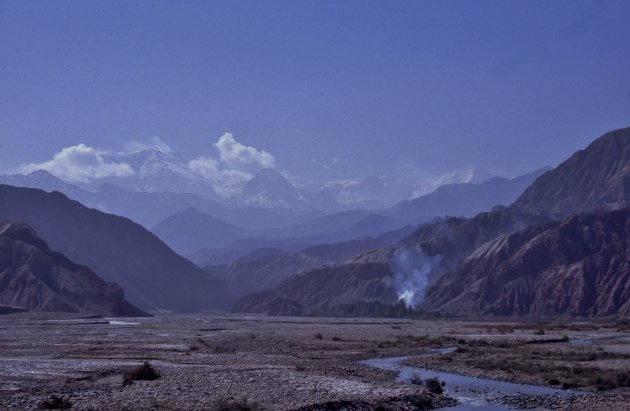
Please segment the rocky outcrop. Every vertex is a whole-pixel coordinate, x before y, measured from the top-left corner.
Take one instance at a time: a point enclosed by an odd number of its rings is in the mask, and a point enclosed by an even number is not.
[[[526,229],[519,232],[505,235],[484,244],[463,260],[451,271],[440,278],[428,289],[423,308],[431,310],[461,315],[476,314],[491,314],[505,316],[556,316],[560,315],[594,317],[618,315],[630,316],[630,208],[593,214],[573,216],[562,221]]]
[[[0,226],[0,304],[15,307],[21,307],[28,310],[69,312],[121,316],[147,315],[126,301],[122,288],[115,283],[107,283],[88,268],[72,262],[62,254],[51,251],[45,241],[38,237],[32,229],[24,223],[13,221],[1,221]]]

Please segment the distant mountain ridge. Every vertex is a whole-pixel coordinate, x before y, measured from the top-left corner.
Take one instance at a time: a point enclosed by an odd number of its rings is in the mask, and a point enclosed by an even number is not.
[[[528,186],[540,176],[550,170],[550,167],[545,167],[515,178],[509,179],[501,177],[494,177],[481,183],[465,183],[446,185],[441,186],[432,192],[416,199],[404,201],[391,208],[387,214],[401,217],[424,216],[441,217],[446,216],[471,217],[479,213],[487,211],[498,205],[508,205],[518,198]]]
[[[322,244],[309,247],[300,251],[285,251],[275,248],[267,248],[257,249],[250,253],[239,258],[227,265],[206,266],[205,271],[213,277],[226,282],[235,296],[239,297],[248,293],[256,292],[277,286],[293,275],[327,265],[330,266],[346,260],[360,252],[394,243],[412,230],[411,226],[384,234],[375,238],[371,237],[332,244]]]
[[[128,217],[148,228],[153,227],[168,216],[192,207],[235,225],[257,230],[274,228],[301,223],[322,215],[360,208],[375,210],[384,210],[400,199],[409,198],[417,192],[425,192],[429,186],[462,183],[476,183],[504,173],[478,168],[456,171],[434,179],[432,183],[405,178],[376,176],[323,183],[309,183],[304,186],[289,181],[281,171],[273,168],[263,168],[252,176],[247,173],[242,174],[243,180],[226,191],[217,192],[217,182],[199,174],[191,168],[190,164],[164,143],[127,152],[99,151],[99,155],[109,164],[124,165],[130,172],[123,176],[105,177],[90,177],[90,181],[72,184],[58,179],[48,172],[37,170],[25,176],[15,174],[0,176],[0,183],[42,189],[46,191],[59,191],[88,206],[107,212]],[[146,210],[141,210],[137,204],[146,205]],[[390,217],[398,217],[382,212],[378,213]],[[446,211],[440,215],[453,214]],[[35,165],[31,165],[27,170],[32,170]]]
[[[437,216],[471,216],[500,204],[506,205],[514,201],[529,184],[549,168],[543,168],[527,174],[511,179],[495,177],[480,184],[474,183],[465,183],[442,186],[433,192],[413,200],[402,202],[390,209],[378,210],[349,210],[317,217],[306,223],[250,233],[250,238],[240,237],[236,242],[229,245],[226,250],[219,250],[230,241],[221,242],[221,238],[234,240],[235,236],[222,237],[222,229],[217,230],[213,239],[210,233],[206,235],[194,235],[190,228],[191,224],[171,225],[169,235],[160,237],[175,248],[189,255],[199,263],[218,264],[231,261],[230,258],[260,247],[277,247],[295,251],[313,245],[328,243],[336,243],[369,237],[376,237],[384,233],[409,225],[415,225],[428,221]],[[198,214],[196,226],[205,226],[210,218]],[[180,249],[180,242],[176,238],[190,238],[190,247]],[[196,251],[191,248],[194,244],[201,245]],[[232,253],[228,249],[244,251],[241,253]],[[269,171],[276,178],[284,178]]]
[[[114,316],[142,316],[146,314],[126,301],[121,287],[113,283],[107,283],[86,267],[73,263],[60,253],[51,251],[47,244],[26,224],[16,221],[0,221],[0,304],[22,307],[29,310],[86,313]]]
[[[110,183],[106,183],[88,190],[84,189],[72,184],[67,183],[44,170],[38,170],[28,174],[0,175],[0,183],[15,186],[41,189],[45,191],[58,191],[83,204],[101,211],[126,217],[131,219],[143,225],[147,228],[151,228],[169,216],[192,207],[206,213],[225,220],[235,225],[242,224],[253,229],[265,229],[293,223],[295,219],[286,217],[272,211],[253,207],[237,207],[229,208],[218,202],[206,199],[198,195],[189,193],[159,192],[151,192],[135,191],[122,188]]]
[[[154,227],[151,231],[176,251],[181,254],[191,253],[197,251],[201,248],[215,248],[224,247],[237,240],[253,235],[253,232],[213,217],[191,207],[167,218]]]

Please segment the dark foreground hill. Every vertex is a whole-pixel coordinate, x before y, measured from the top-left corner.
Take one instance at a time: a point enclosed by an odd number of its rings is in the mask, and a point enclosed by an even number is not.
[[[148,230],[126,218],[112,215],[88,208],[58,192],[47,193],[40,190],[0,185],[0,219],[19,219],[31,226],[53,249],[61,252],[78,263],[89,267],[105,280],[121,284],[130,302],[144,309],[155,310],[159,309],[185,311],[228,307],[232,299],[230,292],[223,283],[209,279],[202,270],[173,251]]]
[[[619,315],[625,316],[630,315],[630,208],[594,214],[572,216],[562,221],[527,229],[516,233],[505,235],[486,243],[460,262],[453,270],[439,278],[428,290],[423,308],[453,314],[491,314],[505,316],[555,316],[560,315],[593,317]]]
[[[26,224],[14,221],[0,221],[0,304],[21,307],[29,310],[69,312],[121,316],[138,316],[146,314],[125,300],[123,290],[117,284],[105,282],[88,268],[74,263],[62,254],[51,251],[46,243]]]

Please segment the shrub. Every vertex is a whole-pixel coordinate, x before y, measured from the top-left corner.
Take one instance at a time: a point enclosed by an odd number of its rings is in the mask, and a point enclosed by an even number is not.
[[[423,384],[423,380],[420,376],[420,375],[415,373],[411,376],[410,381],[410,383],[417,385],[421,385]]]
[[[419,395],[409,395],[404,399],[419,410],[426,410],[433,409],[434,407],[432,399],[428,397]]]
[[[314,336],[315,338],[320,340],[324,338],[323,337],[321,333],[316,333]]]
[[[145,380],[149,381],[161,378],[161,376],[158,371],[154,369],[152,365],[148,361],[144,361],[144,363],[128,372],[124,375],[123,385],[131,385],[135,381]]]
[[[331,339],[334,341],[340,341],[343,339],[339,338],[341,337],[335,336]]]
[[[197,343],[198,343],[202,345],[207,348],[210,348],[210,345],[205,340],[201,338],[198,338],[196,339]]]
[[[440,380],[436,377],[425,380],[425,384],[426,388],[431,392],[437,394],[442,394],[443,392],[443,385],[445,385],[445,383],[438,381]]]
[[[49,398],[45,400],[40,404],[40,408],[47,409],[58,409],[62,410],[71,409],[72,405],[70,401],[66,398],[60,397],[54,395]]]
[[[534,332],[534,335],[545,335],[545,333],[544,329],[540,328]]]

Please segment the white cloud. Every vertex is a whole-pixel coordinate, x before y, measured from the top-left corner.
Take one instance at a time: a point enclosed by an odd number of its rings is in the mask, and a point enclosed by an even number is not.
[[[83,182],[87,182],[92,179],[107,177],[125,177],[133,175],[134,171],[129,164],[116,162],[106,161],[101,152],[84,144],[78,144],[78,145],[67,147],[55,154],[52,160],[46,162],[26,164],[20,167],[20,172],[25,173],[29,173],[36,170],[45,170],[66,181],[79,183]]]
[[[231,133],[224,133],[214,145],[218,149],[221,162],[225,163],[228,167],[244,171],[248,171],[253,172],[265,168],[271,168],[275,167],[275,159],[273,155],[265,151],[260,151],[253,147],[244,145],[236,141]]]
[[[220,167],[218,161],[212,158],[208,157],[201,157],[192,160],[188,163],[188,167],[194,172],[199,175],[205,178],[210,180],[214,180],[220,173]]]

